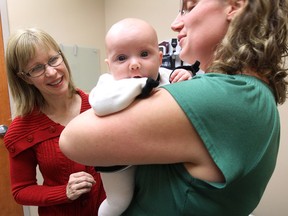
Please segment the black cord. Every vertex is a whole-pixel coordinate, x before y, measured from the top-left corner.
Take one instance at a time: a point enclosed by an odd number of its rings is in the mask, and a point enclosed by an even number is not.
[[[190,71],[192,73],[192,77],[193,75],[194,77],[199,70],[200,63],[197,59],[194,64],[190,65],[187,65],[179,66],[175,68],[174,68],[169,77],[169,81],[170,79],[170,78],[173,72],[178,69],[184,69]]]
[[[136,97],[138,98],[144,98],[148,97],[153,89],[158,86],[160,82],[159,81],[160,77],[158,74],[157,80],[151,79],[153,78],[148,78],[145,85],[142,89],[141,94]]]

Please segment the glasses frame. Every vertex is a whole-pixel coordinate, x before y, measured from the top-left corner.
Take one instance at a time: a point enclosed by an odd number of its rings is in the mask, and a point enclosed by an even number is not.
[[[179,11],[179,12],[181,16],[185,16],[187,14],[191,11],[191,9],[187,9],[186,6],[184,8],[184,4],[187,2],[184,0],[180,0]]]
[[[31,72],[35,67],[32,68],[26,72],[25,73],[24,71],[19,73],[23,74],[28,77],[35,78],[42,76],[44,73],[45,75],[46,69],[46,67],[47,65],[54,68],[59,66],[59,65],[63,63],[64,59],[62,55],[62,52],[60,51],[57,52],[59,53],[49,58],[48,62],[45,64],[38,64],[44,67],[43,73],[40,74],[36,76],[33,76],[30,74]],[[59,64],[55,65],[51,65],[51,63],[50,63],[53,58],[57,57],[60,56],[61,56],[62,60]]]

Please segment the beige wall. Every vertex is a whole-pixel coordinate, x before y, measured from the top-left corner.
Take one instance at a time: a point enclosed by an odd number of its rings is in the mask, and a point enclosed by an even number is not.
[[[178,11],[178,0],[147,0],[143,1],[137,0],[53,0],[48,1],[30,0],[21,1],[17,0],[7,0],[9,24],[11,33],[18,28],[35,26],[42,28],[50,33],[60,43],[67,45],[77,45],[96,47],[101,51],[101,68],[103,72],[107,69],[104,63],[105,54],[104,39],[105,33],[112,24],[120,19],[127,17],[134,17],[141,18],[149,22],[154,26],[158,33],[159,41],[171,38],[177,35],[170,30],[170,25]],[[274,174],[269,184],[262,200],[258,207],[254,212],[255,216],[269,216],[273,215],[282,216],[287,216],[288,208],[287,202],[288,198],[288,191],[285,186],[288,181],[288,110],[288,102],[284,105],[279,107],[282,125],[281,132],[281,144],[279,154],[278,163]],[[31,215],[37,215],[33,209]],[[3,10],[0,14],[3,15]]]
[[[256,216],[288,216],[288,191],[287,187],[288,177],[288,101],[283,105],[279,106],[280,115],[281,121],[281,142],[279,151],[279,155],[276,168],[274,173],[268,185],[264,195],[259,205],[254,212]]]
[[[126,17],[134,17],[141,18],[149,22],[154,26],[158,33],[159,41],[175,37],[176,34],[170,29],[170,25],[178,11],[178,0],[168,0],[169,4],[167,6],[167,0],[159,0],[155,1],[151,0],[142,1],[128,0],[73,0],[49,1],[27,0],[23,1],[15,0],[6,0],[8,11],[10,33],[19,28],[34,27],[39,27],[50,33],[54,37],[58,43],[68,45],[76,45],[100,48],[100,54],[101,70],[106,72],[107,68],[104,62],[105,56],[104,38],[106,32],[114,22]],[[154,10],[148,10],[152,5]]]
[[[162,41],[166,39],[169,39],[178,35],[170,29],[170,25],[178,13],[178,8],[179,4],[178,0],[147,0],[143,1],[135,0],[105,0],[105,9],[106,31],[114,23],[119,20],[127,17],[131,17],[140,18],[145,20],[151,24],[156,29],[158,36],[159,41]]]
[[[22,1],[16,0],[7,0],[7,4],[9,20],[10,32],[14,32],[17,28],[38,27],[50,33],[55,38],[58,43],[66,45],[76,45],[86,47],[93,47],[100,49],[101,61],[101,67],[103,70],[106,66],[103,59],[105,54],[103,40],[105,32],[105,21],[104,0],[51,0],[47,1],[31,0],[26,0]]]

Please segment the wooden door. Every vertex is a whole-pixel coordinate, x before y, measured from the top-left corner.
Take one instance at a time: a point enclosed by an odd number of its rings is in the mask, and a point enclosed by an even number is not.
[[[23,216],[23,207],[15,202],[14,198],[12,197],[9,173],[9,169],[8,152],[4,145],[2,136],[0,136],[0,216]],[[1,16],[0,17],[0,125],[4,125],[8,126],[11,122],[10,102],[9,100],[7,79],[5,70],[4,51]]]

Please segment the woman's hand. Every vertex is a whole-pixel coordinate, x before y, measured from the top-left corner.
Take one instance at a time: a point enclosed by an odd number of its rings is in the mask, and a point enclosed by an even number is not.
[[[96,182],[93,177],[93,176],[88,173],[84,172],[78,172],[70,175],[68,183],[66,189],[66,194],[69,200],[74,200],[80,197],[81,195],[90,191],[92,187]]]

